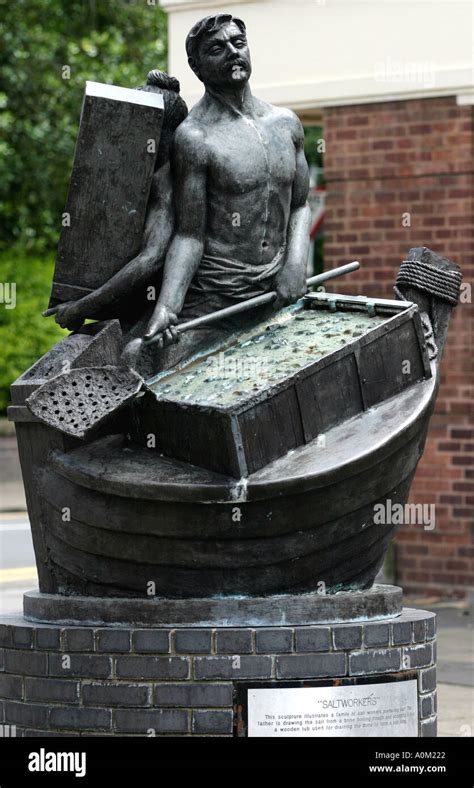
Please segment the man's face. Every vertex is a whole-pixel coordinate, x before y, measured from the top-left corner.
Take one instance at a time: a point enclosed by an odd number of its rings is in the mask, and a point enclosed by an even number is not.
[[[191,66],[206,85],[219,87],[237,85],[247,82],[251,74],[251,66],[250,55],[245,34],[240,29],[234,22],[228,22],[214,32],[204,37],[199,45],[197,62],[190,62]]]

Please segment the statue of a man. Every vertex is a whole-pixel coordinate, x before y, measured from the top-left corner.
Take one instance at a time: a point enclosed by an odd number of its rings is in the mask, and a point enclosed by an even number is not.
[[[205,94],[188,115],[179,94],[179,84],[167,75],[152,71],[148,76],[149,88],[164,93],[165,113],[156,174],[149,205],[142,252],[97,290],[77,301],[55,306],[56,319],[63,327],[76,328],[88,317],[95,318],[104,307],[120,318],[127,346],[123,359],[146,377],[171,366],[226,335],[228,331],[261,318],[268,308],[180,334],[178,324],[276,289],[275,309],[295,301],[304,293],[309,240],[310,210],[307,201],[309,178],[303,147],[304,134],[300,121],[292,111],[275,107],[253,96],[249,86],[251,65],[244,21],[225,13],[203,18],[190,30],[186,42],[189,64],[205,86]],[[131,308],[131,295],[148,283],[154,283],[164,270],[162,283],[155,309],[146,309],[138,321]],[[139,341],[142,336],[160,341],[145,343]]]
[[[227,14],[220,14],[201,19],[189,32],[186,43],[189,64],[205,86],[205,94],[179,126],[174,136],[171,153],[175,212],[175,231],[166,256],[162,289],[146,333],[148,338],[163,332],[168,341],[178,338],[175,324],[272,290],[277,290],[276,308],[295,301],[304,294],[309,240],[310,212],[308,204],[309,174],[303,148],[304,135],[300,121],[292,111],[274,106],[253,96],[250,89],[251,63],[244,22]]]

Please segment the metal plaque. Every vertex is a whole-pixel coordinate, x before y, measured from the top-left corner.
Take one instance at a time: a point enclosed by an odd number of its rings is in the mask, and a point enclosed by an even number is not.
[[[414,737],[418,736],[417,680],[395,682],[339,686],[311,687],[253,688],[248,690],[248,737],[382,737],[386,736],[401,737]]]

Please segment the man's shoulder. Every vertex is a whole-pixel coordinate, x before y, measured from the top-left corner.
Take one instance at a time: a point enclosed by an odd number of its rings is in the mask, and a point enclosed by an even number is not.
[[[203,145],[206,138],[205,131],[199,123],[192,117],[188,115],[177,128],[173,138],[175,146],[179,147],[184,146],[191,146],[192,148]]]
[[[273,105],[261,99],[257,99],[257,105],[261,115],[277,122],[287,124],[295,133],[299,133],[302,128],[301,122],[297,115],[290,109],[283,107]]]
[[[180,163],[184,166],[195,169],[201,166],[206,166],[207,158],[207,152],[206,137],[204,131],[201,126],[188,116],[178,127],[174,134],[172,144],[172,158],[175,163]]]

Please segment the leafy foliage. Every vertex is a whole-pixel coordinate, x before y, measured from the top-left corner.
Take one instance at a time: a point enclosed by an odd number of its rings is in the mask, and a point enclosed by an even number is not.
[[[0,212],[3,216],[0,243],[4,248],[20,244],[27,250],[51,249],[58,240],[61,216],[64,207],[78,126],[84,86],[87,79],[130,87],[141,85],[151,67],[166,68],[166,16],[157,3],[140,0],[5,0],[0,0],[0,16],[3,21],[0,34]]]
[[[4,411],[10,400],[9,385],[24,372],[63,336],[68,333],[60,328],[53,318],[43,318],[41,312],[47,307],[54,265],[54,259],[52,255],[37,257],[27,254],[4,252],[0,256],[0,283],[14,284],[16,288],[16,304],[14,309],[6,308],[5,303],[0,303],[0,413]]]
[[[151,68],[166,68],[167,27],[166,16],[157,3],[148,0],[0,0],[0,195],[0,213],[2,217],[0,242],[0,284],[16,283],[16,308],[8,309],[0,302],[0,411],[4,411],[9,399],[9,385],[65,334],[51,318],[45,320],[40,314],[47,306],[54,266],[51,251],[57,243],[71,169],[85,83],[87,79],[130,87],[140,86]]]
[[[304,126],[304,148],[305,156],[309,165],[314,165],[320,168],[323,168],[323,154],[321,150],[321,145],[323,138],[323,129],[319,126]]]

